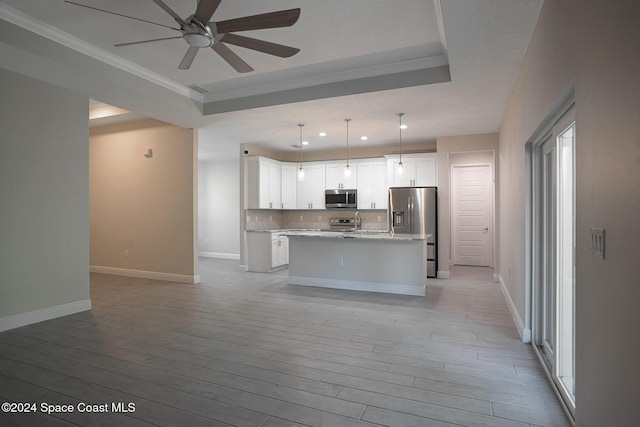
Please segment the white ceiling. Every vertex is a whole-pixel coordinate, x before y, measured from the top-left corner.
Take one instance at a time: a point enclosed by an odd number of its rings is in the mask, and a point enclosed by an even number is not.
[[[241,34],[299,48],[300,53],[286,60],[234,46],[230,47],[256,70],[249,74],[238,74],[210,49],[200,50],[190,70],[178,70],[177,66],[188,46],[182,39],[116,48],[113,44],[180,34],[169,29],[71,5],[61,0],[3,0],[0,4],[0,66],[85,93],[90,97],[134,112],[135,116],[153,117],[183,126],[203,128],[200,140],[203,155],[237,154],[239,143],[261,144],[277,150],[295,150],[290,145],[298,143],[298,123],[305,123],[305,138],[312,142],[307,149],[319,150],[345,146],[345,118],[350,117],[350,145],[387,145],[398,140],[396,112],[403,112],[408,129],[403,132],[403,143],[433,141],[436,137],[498,131],[541,7],[543,0],[278,0],[244,1],[223,0],[213,17],[214,21],[290,8],[301,7],[301,17],[293,27],[245,32]],[[177,23],[151,0],[73,0],[84,4],[172,26]],[[184,19],[194,12],[197,1],[164,0]],[[22,28],[83,53],[83,57],[64,51],[57,52],[59,45],[44,46],[41,39],[23,36]],[[188,89],[192,84],[208,91],[204,94]],[[328,133],[326,138],[316,136],[320,129]],[[360,141],[361,134],[370,137],[366,142]]]

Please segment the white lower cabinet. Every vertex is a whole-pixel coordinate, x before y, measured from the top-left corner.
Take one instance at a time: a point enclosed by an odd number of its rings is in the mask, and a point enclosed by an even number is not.
[[[270,272],[282,269],[287,267],[289,262],[289,245],[288,238],[279,234],[278,232],[260,231],[247,231],[248,258],[248,271],[255,272]]]
[[[288,238],[284,236],[272,236],[271,257],[271,268],[274,268],[289,264]]]

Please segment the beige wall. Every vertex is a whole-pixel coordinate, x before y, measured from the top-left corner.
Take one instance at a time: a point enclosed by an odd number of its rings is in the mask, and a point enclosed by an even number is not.
[[[638,29],[639,6],[632,1],[562,0],[546,0],[500,134],[501,212],[500,273],[522,319],[527,320],[525,276],[525,144],[553,110],[574,81],[577,131],[576,152],[576,420],[577,426],[632,425],[637,422],[637,388],[640,378],[637,362],[640,358],[640,346],[636,339],[640,313],[636,305],[640,298],[640,257],[637,242],[640,237],[640,81],[640,33]],[[606,228],[606,260],[600,260],[589,254],[589,227]]]
[[[0,331],[30,323],[89,309],[91,305],[89,291],[89,196],[88,173],[88,97],[33,79],[0,69]]]
[[[440,276],[447,277],[451,260],[451,230],[450,169],[452,164],[475,163],[489,161],[493,166],[497,195],[498,177],[497,168],[494,162],[494,154],[498,149],[498,133],[441,137],[437,139],[438,191],[438,204],[439,210],[438,225],[439,265],[437,269],[441,272]],[[496,206],[495,212],[497,217],[498,210]],[[498,230],[494,230],[496,236]],[[468,153],[463,155],[458,153]],[[497,260],[493,259],[495,264]]]
[[[178,127],[154,120],[138,122],[93,128],[90,135],[91,234],[91,263],[93,271],[100,271],[93,267],[105,267],[114,273],[149,272],[165,274],[168,279],[190,282],[197,277],[197,145],[196,134],[193,130]],[[143,155],[148,148],[153,149],[153,155],[150,159]]]

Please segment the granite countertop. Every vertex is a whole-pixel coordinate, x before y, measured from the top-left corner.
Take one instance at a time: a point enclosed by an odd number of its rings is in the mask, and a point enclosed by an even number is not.
[[[421,240],[425,240],[431,235],[425,234],[392,234],[388,232],[372,231],[358,231],[358,233],[350,232],[340,233],[342,232],[326,231],[316,231],[304,230],[296,231],[293,230],[289,231],[283,231],[282,234],[289,237],[305,237],[339,239],[351,239],[374,240],[387,240],[400,241]]]
[[[302,231],[317,232],[322,231],[319,229],[266,229],[262,230],[246,230],[247,232],[266,233],[278,233],[295,232]]]

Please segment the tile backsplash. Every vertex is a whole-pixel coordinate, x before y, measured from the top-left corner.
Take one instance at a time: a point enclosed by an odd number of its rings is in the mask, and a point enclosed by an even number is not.
[[[298,229],[328,229],[330,219],[337,217],[351,217],[355,215],[355,210],[343,210],[339,209],[329,210],[273,210],[254,209],[250,210],[246,210],[246,230]],[[361,228],[364,230],[388,230],[387,210],[362,210],[358,212],[361,219]]]

